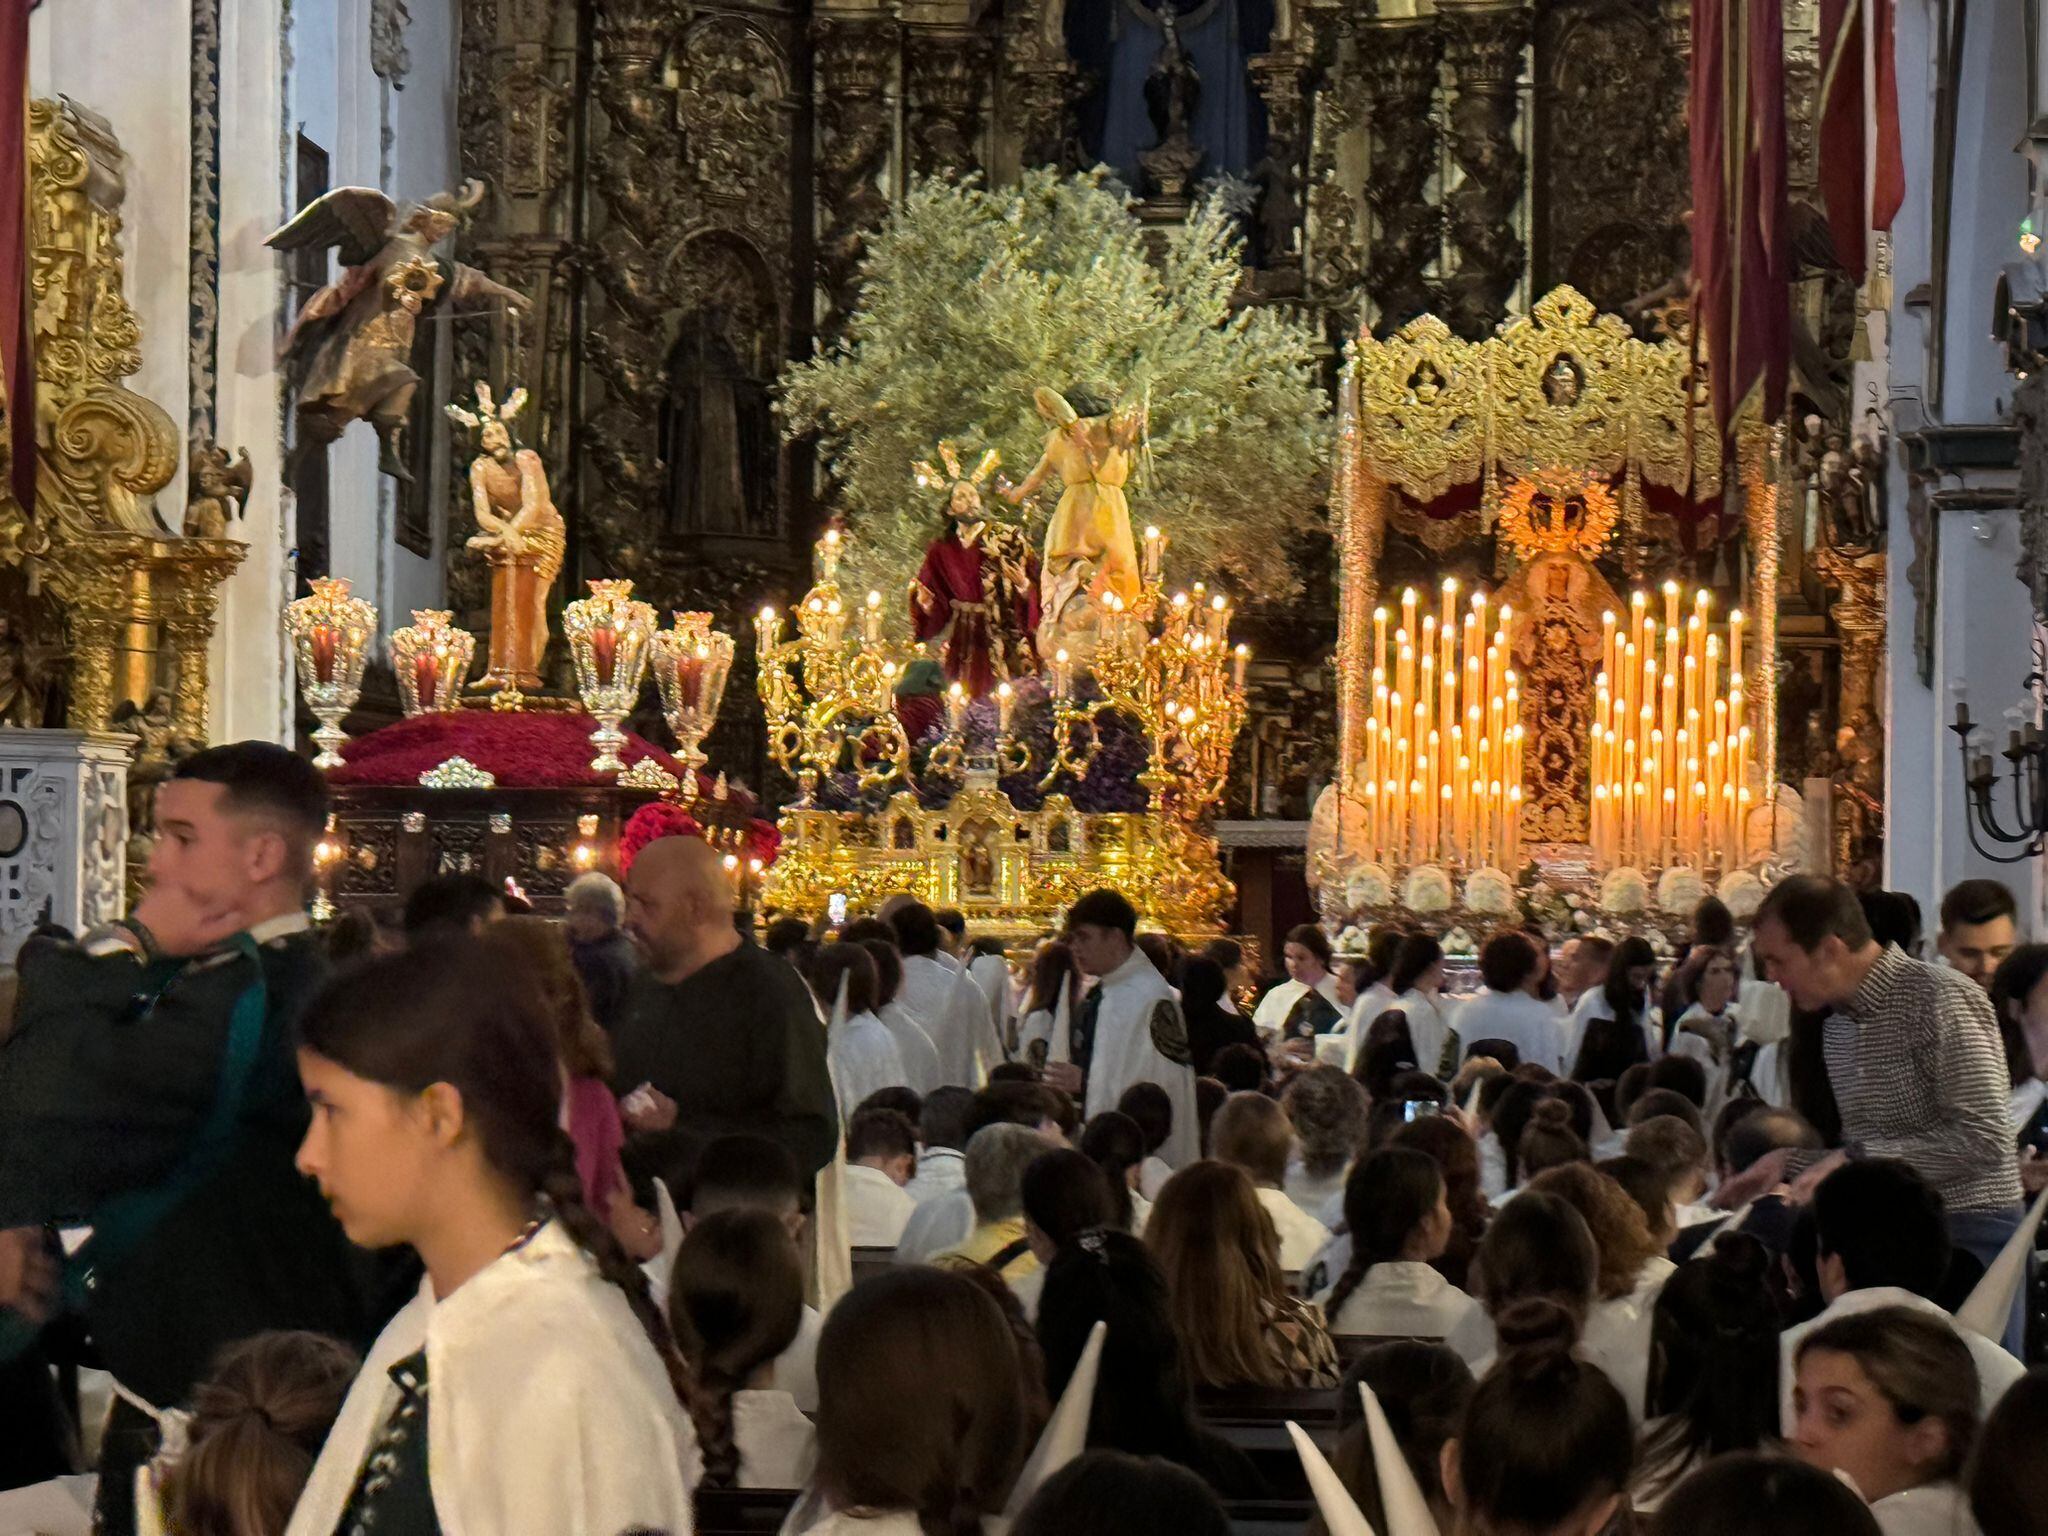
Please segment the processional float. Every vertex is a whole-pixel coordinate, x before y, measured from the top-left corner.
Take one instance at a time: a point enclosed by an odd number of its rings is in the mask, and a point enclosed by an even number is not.
[[[1337,650],[1340,774],[1316,808],[1310,866],[1326,921],[1341,932],[1402,913],[1482,929],[1512,916],[1654,930],[1683,920],[1709,891],[1746,917],[1770,881],[1800,862],[1804,828],[1797,793],[1775,784],[1777,507],[1771,435],[1759,422],[1738,426],[1731,466],[1707,410],[1703,375],[1686,344],[1642,339],[1565,286],[1479,342],[1465,342],[1430,315],[1381,340],[1362,329],[1343,370],[1332,502],[1342,579]],[[1652,518],[1705,527],[1738,498],[1748,557],[1734,602],[1685,580],[1646,534]],[[1390,528],[1442,559],[1486,533],[1494,536],[1493,590],[1464,591],[1454,578],[1388,591],[1380,577]],[[1624,598],[1601,564],[1635,589]]]

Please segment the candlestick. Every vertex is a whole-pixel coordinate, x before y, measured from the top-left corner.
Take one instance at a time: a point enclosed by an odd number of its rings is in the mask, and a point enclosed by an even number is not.
[[[369,645],[377,627],[377,609],[366,600],[352,596],[349,581],[339,578],[314,578],[310,594],[287,605],[286,618],[293,645],[301,692],[319,724],[313,738],[320,749],[314,765],[323,769],[343,766],[339,748],[347,739],[340,722],[357,700]]]

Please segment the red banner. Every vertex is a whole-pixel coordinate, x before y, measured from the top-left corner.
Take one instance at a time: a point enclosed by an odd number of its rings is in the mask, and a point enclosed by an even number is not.
[[[1709,362],[1714,420],[1724,434],[1743,409],[1754,407],[1769,421],[1782,412],[1789,361],[1790,314],[1782,0],[1694,0],[1691,97],[1693,210],[1692,217],[1695,322]]]
[[[4,382],[6,416],[12,453],[11,478],[13,490],[24,511],[33,513],[35,484],[35,376],[32,351],[31,308],[27,297],[28,189],[28,17],[35,0],[0,0],[0,382]]]
[[[1865,276],[1869,230],[1888,230],[1903,199],[1903,171],[1897,103],[1892,0],[1821,0],[1820,29],[1822,71],[1817,132],[1819,186],[1836,256],[1859,284]],[[1866,133],[1874,128],[1874,156],[1867,147]],[[1866,47],[1866,22],[1873,30]]]

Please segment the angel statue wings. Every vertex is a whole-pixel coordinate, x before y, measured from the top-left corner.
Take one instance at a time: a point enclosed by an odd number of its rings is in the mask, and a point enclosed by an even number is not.
[[[1047,530],[1043,561],[1039,647],[1043,655],[1064,647],[1077,657],[1090,652],[1100,604],[1112,594],[1126,606],[1136,605],[1143,589],[1124,487],[1130,473],[1132,454],[1147,426],[1146,408],[1136,402],[1112,412],[1086,398],[1071,399],[1043,386],[1033,393],[1037,410],[1049,429],[1041,459],[1023,482],[1002,492],[1015,505],[1035,493],[1048,477],[1057,474],[1064,488]]]
[[[928,545],[921,568],[909,588],[914,637],[924,642],[946,635],[943,664],[947,680],[960,682],[973,697],[983,697],[1004,681],[1035,674],[1039,668],[1032,641],[1038,618],[1037,561],[1019,530],[987,520],[979,487],[1001,462],[995,450],[987,451],[972,471],[966,473],[952,443],[939,443],[940,468],[922,460],[913,466],[919,488],[946,488],[945,529]]]
[[[554,505],[542,461],[534,450],[516,448],[509,424],[528,401],[525,388],[514,389],[499,406],[488,384],[480,381],[474,387],[476,411],[452,403],[445,408],[450,419],[477,433],[479,451],[470,466],[472,510],[481,532],[467,539],[467,546],[484,554],[492,571],[491,620],[488,669],[476,686],[484,690],[530,692],[541,687],[539,667],[548,642],[547,606],[551,589],[561,569],[566,546],[565,523]]]
[[[439,262],[432,252],[483,199],[483,184],[470,180],[459,193],[442,193],[403,208],[375,188],[344,187],[325,193],[265,240],[268,246],[284,252],[336,248],[344,271],[304,303],[281,347],[282,360],[311,359],[295,406],[302,448],[334,442],[352,420],[370,420],[381,442],[380,470],[406,482],[412,479],[404,464],[402,434],[420,378],[408,364],[421,311],[437,299],[452,312],[531,308],[528,299],[461,262]]]

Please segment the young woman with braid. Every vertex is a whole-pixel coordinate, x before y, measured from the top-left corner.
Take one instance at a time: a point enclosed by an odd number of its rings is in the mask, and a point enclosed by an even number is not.
[[[1389,1147],[1368,1155],[1354,1166],[1344,1188],[1345,1223],[1351,1240],[1350,1260],[1328,1291],[1318,1296],[1333,1335],[1440,1339],[1450,1334],[1477,1304],[1431,1266],[1444,1252],[1453,1228],[1442,1169],[1427,1153],[1404,1147]]]
[[[348,1236],[362,1247],[412,1246],[427,1272],[419,1294],[384,1328],[353,1385],[288,1526],[286,1536],[404,1536],[437,1531],[688,1531],[693,1513],[684,1469],[698,1458],[688,1412],[697,1390],[638,1269],[583,1200],[573,1141],[560,1125],[561,1083],[551,1025],[532,969],[467,940],[368,962],[327,982],[299,1019],[298,1067],[313,1114],[297,1163],[318,1184]]]
[[[693,1416],[703,1463],[698,1488],[797,1488],[808,1478],[815,1453],[815,1431],[788,1392],[771,1389],[776,1360],[795,1339],[804,1309],[803,1263],[784,1223],[770,1211],[730,1208],[693,1223],[677,1254],[669,1296],[669,1312],[675,1336],[700,1385]]]

